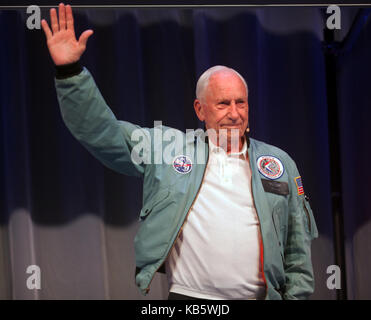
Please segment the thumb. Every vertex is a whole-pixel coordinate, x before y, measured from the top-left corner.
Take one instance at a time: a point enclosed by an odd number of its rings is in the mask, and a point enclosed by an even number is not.
[[[80,35],[78,43],[84,47],[86,47],[87,42],[89,37],[93,34],[93,30],[87,30],[85,31]]]

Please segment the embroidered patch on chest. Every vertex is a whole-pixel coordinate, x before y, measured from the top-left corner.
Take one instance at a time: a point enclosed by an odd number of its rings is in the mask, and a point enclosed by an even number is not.
[[[175,157],[173,161],[173,167],[177,173],[185,174],[189,173],[192,169],[192,163],[191,159],[187,156],[183,155],[178,155],[180,156]]]
[[[284,171],[284,167],[281,161],[277,158],[272,156],[266,155],[262,156],[260,156],[257,160],[257,164],[259,172],[265,177],[273,180],[277,179],[281,177]]]

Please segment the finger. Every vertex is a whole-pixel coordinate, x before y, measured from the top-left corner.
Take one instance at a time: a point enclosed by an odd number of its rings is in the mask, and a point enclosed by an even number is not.
[[[87,30],[85,31],[81,34],[81,35],[79,39],[79,44],[85,47],[86,47],[87,42],[89,37],[93,34],[93,30]]]
[[[74,33],[74,21],[73,16],[72,9],[70,5],[67,5],[66,8],[66,17],[67,29],[72,30]]]
[[[50,11],[51,26],[53,33],[55,33],[59,31],[59,28],[57,14],[56,10],[53,7]]]
[[[59,6],[59,26],[60,30],[62,30],[66,29],[66,12],[65,5],[62,3],[60,3]]]
[[[52,37],[52,33],[47,22],[43,19],[41,22],[42,27],[44,32],[47,39],[48,40]]]

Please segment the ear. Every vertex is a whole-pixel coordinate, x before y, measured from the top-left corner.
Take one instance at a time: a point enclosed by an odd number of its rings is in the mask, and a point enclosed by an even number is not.
[[[195,99],[194,104],[194,108],[197,116],[200,121],[204,121],[205,119],[203,107],[201,104],[200,100],[199,99]]]

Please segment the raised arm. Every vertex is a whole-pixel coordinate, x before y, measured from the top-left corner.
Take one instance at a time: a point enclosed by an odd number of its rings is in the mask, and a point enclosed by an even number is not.
[[[60,3],[59,8],[59,22],[55,8],[50,10],[51,29],[46,21],[42,19],[42,26],[45,33],[50,54],[57,68],[57,72],[55,81],[58,99],[63,120],[74,137],[91,153],[106,166],[118,172],[129,175],[142,176],[145,168],[143,163],[134,163],[131,156],[136,154],[135,145],[139,142],[131,140],[133,133],[143,133],[143,139],[142,144],[146,147],[150,148],[149,130],[141,128],[128,122],[117,120],[115,116],[104,100],[93,78],[86,68],[81,67],[79,61],[86,48],[87,39],[94,33],[91,29],[82,33],[78,41],[76,40],[71,6]]]

